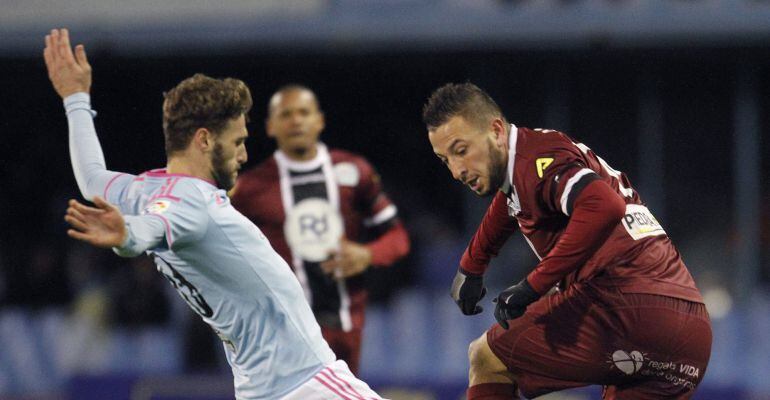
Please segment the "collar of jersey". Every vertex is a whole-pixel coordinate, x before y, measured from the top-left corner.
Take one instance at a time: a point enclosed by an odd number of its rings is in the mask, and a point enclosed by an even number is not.
[[[506,196],[510,197],[513,185],[513,169],[516,153],[516,148],[518,133],[518,128],[513,124],[511,124],[511,128],[509,132],[509,140],[508,161],[506,171],[506,176],[503,185],[500,189]]]
[[[317,154],[313,159],[305,161],[298,161],[290,159],[285,153],[280,150],[277,150],[274,155],[279,164],[291,170],[298,172],[305,172],[315,170],[322,166],[324,162],[331,159],[327,148],[324,143],[319,142],[316,144],[317,148]]]
[[[168,173],[165,168],[158,168],[160,169],[155,169],[145,172],[145,175],[151,177],[183,177],[197,179],[207,183],[215,187],[216,189],[216,183],[212,180],[206,179],[199,177],[191,175],[179,173]]]

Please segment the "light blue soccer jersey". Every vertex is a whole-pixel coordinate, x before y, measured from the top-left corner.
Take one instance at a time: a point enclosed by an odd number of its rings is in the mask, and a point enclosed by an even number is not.
[[[90,103],[78,107],[75,99],[85,103],[89,98],[65,99],[70,123],[71,147],[76,176],[84,194],[102,194],[107,201],[117,206],[124,215],[129,234],[126,244],[114,251],[123,256],[136,256],[145,251],[153,257],[157,266],[191,308],[213,328],[223,341],[227,358],[232,368],[237,399],[275,399],[281,397],[310,379],[325,366],[334,362],[335,357],[324,339],[298,281],[290,268],[274,250],[260,230],[232,207],[226,193],[210,182],[198,178],[166,173],[162,170],[151,171],[137,176],[107,171],[93,154],[94,140],[100,157],[102,153],[93,131],[93,138],[77,131],[84,125],[93,130],[92,115],[79,110],[90,109]]]

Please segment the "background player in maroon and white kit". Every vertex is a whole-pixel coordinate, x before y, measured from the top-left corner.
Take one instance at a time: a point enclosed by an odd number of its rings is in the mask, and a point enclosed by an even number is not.
[[[613,169],[587,147],[553,130],[533,130],[509,124],[495,102],[474,84],[447,84],[434,92],[422,111],[434,152],[446,164],[453,176],[478,194],[495,196],[462,259],[450,292],[464,314],[471,315],[483,311],[477,304],[486,292],[482,278],[488,264],[518,226],[540,261],[525,279],[501,292],[494,300],[497,323],[471,345],[468,399],[505,399],[536,396],[571,387],[601,384],[606,399],[689,399],[703,376],[709,360],[712,336],[710,322],[700,294],[674,245],[623,173]]]
[[[408,253],[410,245],[407,233],[397,216],[397,209],[382,189],[379,177],[370,164],[362,157],[346,151],[328,148],[318,140],[324,126],[324,117],[315,94],[309,88],[299,85],[288,85],[278,90],[270,99],[266,128],[268,135],[276,140],[278,148],[274,155],[252,169],[240,175],[232,199],[233,205],[261,229],[279,254],[293,267],[304,289],[326,340],[339,358],[345,360],[355,374],[358,370],[364,313],[367,295],[362,274],[370,266],[389,266]],[[291,248],[286,224],[287,216],[299,209],[305,200],[320,201],[338,212],[344,225],[344,237],[338,242],[339,236],[332,238],[338,249],[332,254],[323,254],[324,261],[303,259],[300,248]],[[309,228],[309,234],[326,235],[333,215],[324,216],[299,229]]]

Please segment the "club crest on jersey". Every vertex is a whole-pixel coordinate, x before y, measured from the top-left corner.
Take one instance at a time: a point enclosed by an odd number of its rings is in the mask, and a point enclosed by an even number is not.
[[[167,211],[170,206],[170,202],[166,200],[158,200],[147,206],[144,210],[144,214],[161,214]]]
[[[336,250],[339,245],[339,241],[344,232],[343,220],[338,210],[331,206],[328,201],[318,198],[310,198],[301,201],[288,211],[284,225],[284,231],[287,242],[292,252],[307,261],[320,262],[327,259],[331,251]]]
[[[537,158],[535,164],[536,164],[537,172],[539,178],[543,178],[544,172],[551,164],[554,160],[554,159],[549,157],[546,157],[542,158]]]

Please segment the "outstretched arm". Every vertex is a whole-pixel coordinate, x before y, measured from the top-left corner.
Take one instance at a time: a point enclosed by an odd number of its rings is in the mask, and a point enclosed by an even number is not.
[[[77,183],[83,197],[90,200],[97,195],[105,196],[107,187],[121,174],[106,170],[106,164],[93,122],[93,118],[96,113],[91,109],[89,93],[92,79],[91,70],[83,45],[76,46],[74,53],[70,44],[69,33],[66,29],[54,29],[45,39],[44,57],[49,77],[55,90],[63,100],[68,120],[70,156]]]
[[[95,207],[87,206],[75,200],[70,200],[65,219],[72,227],[67,233],[71,237],[101,248],[113,248],[117,254],[126,257],[136,256],[149,249],[157,246],[165,237],[165,225],[162,219],[152,214],[137,216],[123,216],[117,208],[96,195],[93,200]]]

